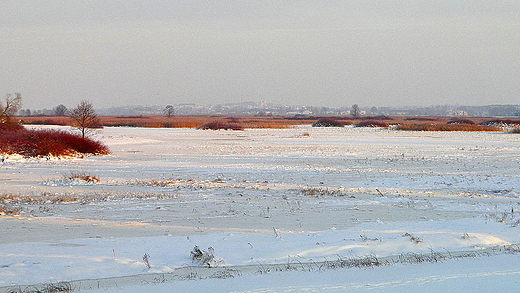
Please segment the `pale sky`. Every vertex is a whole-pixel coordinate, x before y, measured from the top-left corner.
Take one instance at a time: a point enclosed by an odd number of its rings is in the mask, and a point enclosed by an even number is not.
[[[226,0],[0,0],[0,90],[5,93],[20,92],[23,97],[23,108],[52,108],[59,104],[73,107],[82,99],[91,100],[96,108],[127,105],[160,105],[184,103],[194,103],[203,105],[265,100],[273,103],[338,107],[356,104],[363,106],[385,106],[454,104],[471,105],[502,104],[520,104],[520,0]]]

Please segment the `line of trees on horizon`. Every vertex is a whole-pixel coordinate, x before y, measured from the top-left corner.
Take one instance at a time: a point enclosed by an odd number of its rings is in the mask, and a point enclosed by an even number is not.
[[[321,106],[291,106],[266,103],[252,103],[219,104],[207,106],[203,106],[192,104],[181,104],[175,105],[169,104],[165,106],[143,106],[139,105],[115,107],[97,110],[104,115],[163,115],[169,117],[176,115],[255,115],[259,116],[276,115],[351,115],[355,117],[366,115],[376,116],[380,115],[393,116],[462,116],[485,117],[520,117],[520,105],[503,105],[469,106],[438,105],[434,106],[418,107],[409,106],[407,107],[362,107],[357,104],[347,107],[336,108]],[[37,116],[68,116],[69,110],[65,105],[60,104],[50,109],[35,110],[25,109],[19,109],[17,115],[22,117]]]

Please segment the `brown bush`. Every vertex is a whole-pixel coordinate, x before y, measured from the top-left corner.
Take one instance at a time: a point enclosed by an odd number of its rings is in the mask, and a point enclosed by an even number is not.
[[[64,174],[63,177],[66,180],[72,180],[77,179],[83,181],[87,183],[99,183],[100,181],[98,177],[93,175],[81,172],[71,172],[68,174]]]
[[[344,127],[345,125],[345,123],[332,117],[327,117],[325,118],[321,118],[316,122],[312,124],[312,127]]]
[[[205,130],[243,130],[244,128],[240,125],[236,123],[226,123],[222,121],[214,121],[212,122],[206,123],[197,127],[196,129]]]
[[[0,128],[0,153],[11,154],[19,154],[28,157],[53,156],[75,156],[85,154],[102,155],[109,154],[108,148],[99,142],[63,131],[49,130],[28,130],[22,127],[11,127],[9,128]]]
[[[436,121],[440,120],[438,118],[424,117],[408,117],[403,120],[405,121]]]
[[[362,116],[361,118],[365,120],[375,120],[377,121],[382,120],[391,121],[395,119],[393,118],[388,116],[382,115],[378,115],[380,116]]]
[[[38,125],[55,125],[64,126],[68,123],[60,119],[54,119],[48,118],[46,119],[32,120],[30,122],[26,122],[24,119],[25,124]]]
[[[460,125],[466,124],[467,125],[475,125],[475,121],[474,123],[472,120],[465,118],[455,118],[457,119],[453,119],[447,122],[446,124],[453,125],[459,124]]]
[[[356,127],[381,127],[385,128],[389,127],[388,123],[381,121],[370,120],[366,121],[362,121],[353,125]]]

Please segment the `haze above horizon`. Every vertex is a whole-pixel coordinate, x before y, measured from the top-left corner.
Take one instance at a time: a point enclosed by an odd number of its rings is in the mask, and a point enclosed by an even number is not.
[[[208,104],[234,103],[247,101],[341,107],[356,104],[364,106],[389,106],[447,104],[481,105],[494,104],[519,104],[520,81],[520,2],[511,0],[496,1],[470,0],[464,2],[447,0],[431,1],[411,0],[364,1],[360,0],[302,1],[203,0],[181,1],[94,0],[86,1],[44,0],[15,1],[7,0],[1,3],[0,39],[2,50],[0,57],[0,87],[5,93],[22,92],[24,108],[51,108],[59,104],[73,106],[83,99],[88,99],[98,107],[146,104],[154,105],[187,103]]]

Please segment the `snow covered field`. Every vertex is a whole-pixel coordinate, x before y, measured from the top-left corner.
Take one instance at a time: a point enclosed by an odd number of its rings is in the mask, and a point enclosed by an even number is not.
[[[36,284],[57,284],[61,282],[78,292],[347,292],[369,291],[392,292],[470,292],[517,291],[520,287],[520,212],[520,136],[505,133],[409,132],[375,129],[301,127],[281,130],[209,131],[184,129],[104,128],[95,136],[109,147],[113,155],[80,159],[24,160],[8,156],[0,165],[0,194],[28,197],[3,203],[3,207],[20,209],[20,215],[0,215],[0,292],[27,292]],[[206,251],[211,247],[215,250],[210,266],[192,262],[190,254],[195,245]],[[98,178],[98,183],[71,178],[71,174],[85,174]]]

